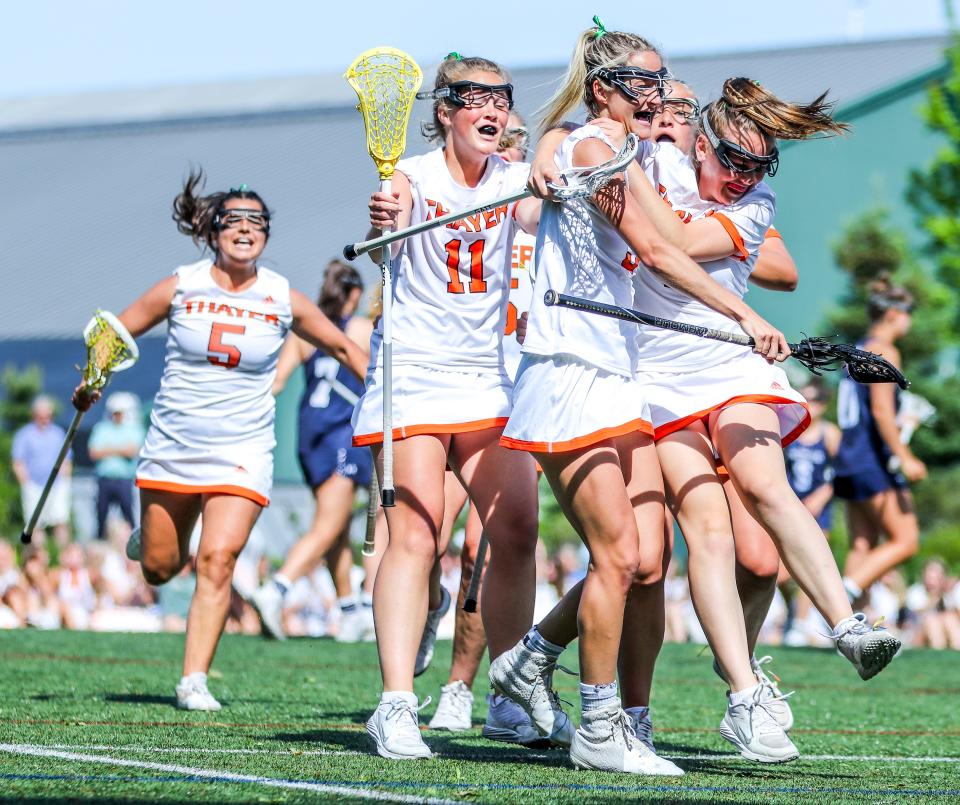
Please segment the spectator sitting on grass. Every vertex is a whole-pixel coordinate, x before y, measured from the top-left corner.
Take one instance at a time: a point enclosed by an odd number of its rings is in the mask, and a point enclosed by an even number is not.
[[[945,563],[939,559],[930,559],[923,567],[922,580],[908,588],[906,599],[906,608],[917,618],[917,627],[914,639],[914,646],[927,646],[934,649],[951,649],[960,650],[960,596],[956,580],[949,578]]]

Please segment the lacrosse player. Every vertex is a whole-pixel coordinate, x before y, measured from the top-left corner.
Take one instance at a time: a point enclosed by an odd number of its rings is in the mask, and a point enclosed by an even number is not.
[[[341,614],[336,640],[343,642],[355,642],[373,636],[372,606],[354,598],[350,574],[353,564],[349,543],[349,527],[356,489],[369,487],[373,459],[368,448],[353,447],[350,423],[354,406],[363,390],[363,384],[333,358],[297,336],[290,335],[280,353],[273,390],[278,395],[297,366],[304,366],[305,387],[299,404],[298,457],[303,474],[314,495],[316,506],[312,527],[291,547],[280,570],[271,576],[251,597],[266,633],[275,639],[284,640],[282,613],[284,598],[296,580],[312,572],[326,556],[336,590]],[[364,288],[358,270],[336,259],[326,267],[317,306],[366,353],[373,324],[368,317],[355,316]]]
[[[582,719],[571,741],[570,756],[577,767],[645,774],[682,775],[682,769],[659,757],[637,737],[617,695],[616,674],[625,603],[633,581],[642,580],[631,592],[662,618],[662,576],[664,513],[663,489],[644,388],[633,379],[639,359],[636,334],[617,320],[571,314],[543,304],[546,289],[576,293],[598,301],[629,306],[634,296],[632,275],[642,262],[653,267],[657,274],[741,324],[756,337],[758,350],[773,357],[788,350],[782,335],[659,234],[619,177],[588,200],[545,204],[538,234],[537,277],[510,418],[502,442],[509,447],[534,453],[564,511],[591,551],[588,575],[522,642],[491,663],[490,678],[494,688],[524,706],[543,736],[570,735],[570,724],[551,688],[551,678],[562,648],[579,635]],[[565,81],[547,107],[543,127],[550,130],[582,102],[593,116],[608,119],[621,130],[649,137],[652,109],[663,95],[666,73],[659,54],[648,41],[632,34],[606,31],[597,17],[596,26],[580,35]],[[588,124],[564,138],[555,156],[556,169],[600,164],[618,149],[600,127]]]
[[[851,547],[846,561],[844,583],[851,600],[859,599],[878,578],[915,554],[919,545],[919,527],[908,482],[923,480],[927,469],[904,441],[896,421],[899,402],[896,389],[891,385],[862,386],[845,376],[839,386],[838,416],[842,437],[836,461],[835,489],[838,497],[846,499]],[[867,306],[870,326],[862,348],[881,354],[899,366],[901,355],[894,344],[910,330],[913,298],[906,289],[893,283],[888,274],[881,274],[868,287]],[[886,542],[879,544],[880,536],[886,536]]]
[[[508,303],[511,249],[517,228],[534,228],[541,202],[528,198],[421,233],[394,247],[393,382],[396,506],[386,509],[391,539],[379,566],[374,593],[374,612],[384,691],[366,727],[380,756],[396,759],[427,757],[431,754],[418,729],[417,697],[413,692],[414,669],[428,611],[428,580],[435,561],[445,548],[439,538],[444,506],[444,471],[449,462],[477,507],[492,548],[481,615],[493,658],[517,641],[532,624],[535,583],[534,555],[537,530],[536,468],[529,456],[502,449],[498,440],[511,408],[512,384],[503,367],[502,341]],[[485,201],[493,201],[523,187],[527,168],[508,164],[496,154],[513,103],[508,74],[492,61],[452,54],[439,66],[433,90],[423,95],[433,100],[433,118],[423,132],[439,146],[425,155],[399,161],[393,180],[393,194],[374,193],[369,204],[373,229],[398,229]],[[367,388],[354,413],[354,444],[371,446],[379,463],[383,437],[382,328],[373,334]]]
[[[136,475],[141,504],[141,527],[132,534],[126,550],[131,559],[140,560],[146,581],[157,586],[176,576],[189,560],[189,541],[198,517],[203,519],[196,565],[197,582],[188,618],[182,678],[176,688],[177,707],[192,710],[220,710],[220,704],[207,689],[207,674],[227,617],[234,565],[263,507],[268,505],[272,482],[275,403],[271,392],[278,356],[288,330],[323,349],[362,378],[365,365],[365,353],[302,294],[290,288],[286,278],[257,264],[270,233],[270,211],[259,195],[243,185],[230,191],[201,195],[203,172],[192,173],[174,203],[174,218],[180,231],[213,255],[180,267],[137,299],[118,318],[135,338],[167,320],[168,330],[164,370]],[[74,396],[77,407],[89,406],[93,400],[80,386]]]

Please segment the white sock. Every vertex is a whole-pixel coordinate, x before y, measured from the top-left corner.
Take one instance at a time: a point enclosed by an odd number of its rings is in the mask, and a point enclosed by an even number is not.
[[[380,702],[381,704],[391,702],[397,700],[401,700],[406,702],[415,706],[419,705],[418,699],[415,693],[408,691],[383,691]]]
[[[844,576],[842,580],[843,586],[851,602],[851,603],[859,598],[863,595],[863,589],[848,577]]]
[[[751,700],[759,687],[759,683],[751,687],[738,691],[730,693],[729,698],[730,705],[735,706],[745,704],[750,700]]]
[[[286,596],[289,590],[293,586],[293,582],[288,577],[281,573],[275,573],[272,580],[274,584],[280,592],[282,596]]]
[[[351,595],[336,599],[342,614],[345,613],[355,611],[357,607],[357,599],[352,595]]]
[[[625,712],[636,720],[639,720],[649,715],[649,706],[634,706],[636,707],[625,708]]]
[[[579,687],[581,702],[581,711],[585,713],[602,708],[618,700],[618,688],[616,680],[609,683],[604,683],[595,685],[580,683]]]
[[[184,684],[193,683],[206,685],[207,679],[207,674],[203,672],[195,672],[188,675],[183,675],[179,683]]]

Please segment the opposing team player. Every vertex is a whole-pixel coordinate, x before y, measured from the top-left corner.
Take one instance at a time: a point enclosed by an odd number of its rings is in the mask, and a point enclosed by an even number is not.
[[[182,267],[147,291],[120,314],[120,320],[136,338],[166,319],[168,330],[164,370],[136,474],[141,504],[141,528],[132,534],[126,553],[141,562],[145,579],[156,586],[172,579],[189,561],[190,537],[199,516],[203,519],[196,564],[196,587],[188,616],[182,679],[176,687],[177,706],[192,710],[220,710],[220,705],[207,688],[207,674],[226,620],[234,565],[263,507],[268,504],[272,484],[275,404],[271,389],[278,355],[288,330],[323,349],[362,377],[365,354],[281,275],[257,264],[270,235],[270,211],[260,196],[246,187],[199,196],[203,172],[192,173],[174,204],[174,218],[180,230],[213,255]],[[79,407],[88,406],[92,400],[78,391],[74,403]]]
[[[653,612],[661,611],[664,514],[663,487],[644,390],[633,378],[639,359],[636,332],[622,322],[546,307],[541,300],[547,288],[625,307],[633,303],[633,273],[642,261],[664,281],[670,282],[755,335],[757,350],[770,359],[790,354],[782,334],[758,317],[738,296],[711,279],[699,266],[659,235],[622,180],[616,180],[588,201],[545,205],[538,235],[537,278],[511,415],[502,443],[534,453],[567,517],[589,547],[591,559],[585,582],[574,590],[513,649],[491,662],[490,679],[496,689],[524,706],[543,735],[548,735],[566,719],[551,689],[551,677],[561,650],[579,634],[582,718],[569,751],[577,767],[647,774],[683,774],[677,766],[659,757],[639,739],[617,696],[616,669],[628,592]],[[665,74],[659,54],[647,40],[631,34],[605,31],[599,24],[581,34],[564,83],[547,108],[544,125],[549,130],[582,101],[593,116],[614,120],[621,130],[649,136],[651,110],[662,96]],[[556,155],[557,167],[597,164],[617,149],[598,126],[586,125],[565,138]]]
[[[399,759],[431,755],[420,734],[413,674],[428,609],[428,580],[437,556],[446,548],[438,542],[444,507],[444,471],[448,463],[462,481],[478,511],[491,547],[482,614],[491,656],[496,657],[526,632],[532,621],[535,581],[534,554],[537,530],[537,499],[534,463],[529,456],[500,448],[499,438],[510,411],[512,388],[503,366],[502,341],[508,302],[511,248],[516,229],[535,226],[540,202],[528,198],[413,237],[395,247],[393,408],[397,505],[387,510],[390,539],[379,568],[374,593],[374,610],[384,692],[366,727],[380,756]],[[508,73],[490,60],[452,55],[439,66],[433,90],[433,119],[424,132],[440,146],[424,155],[400,161],[393,179],[393,194],[374,193],[370,203],[372,227],[395,229],[484,201],[497,199],[524,186],[526,167],[511,165],[495,154],[513,103]],[[383,396],[380,328],[373,335],[367,388],[354,414],[355,445],[370,445],[380,457]]]
[[[292,546],[280,568],[251,597],[265,631],[276,639],[285,639],[281,615],[284,597],[298,579],[312,572],[326,555],[342,614],[336,639],[351,643],[373,633],[372,608],[355,599],[351,584],[352,558],[349,545],[349,527],[356,488],[368,488],[373,461],[368,448],[353,447],[350,421],[355,404],[363,391],[363,384],[336,360],[295,334],[289,336],[280,354],[273,393],[278,394],[296,367],[304,365],[306,385],[299,404],[298,457],[304,477],[314,494],[316,506],[312,527]],[[364,289],[358,270],[335,259],[326,268],[317,304],[324,314],[366,353],[373,325],[368,318],[355,315]]]
[[[851,601],[859,598],[877,579],[916,553],[919,545],[919,527],[908,482],[922,480],[926,475],[926,467],[902,441],[896,421],[898,391],[893,385],[860,386],[847,376],[839,383],[838,416],[842,437],[836,460],[836,496],[846,499],[851,546],[846,565],[844,583]],[[870,327],[861,347],[880,354],[899,367],[901,358],[895,342],[910,332],[913,296],[884,273],[869,285],[867,303]]]

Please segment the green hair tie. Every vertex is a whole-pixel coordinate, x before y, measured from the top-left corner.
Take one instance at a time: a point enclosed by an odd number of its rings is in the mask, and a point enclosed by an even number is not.
[[[457,52],[453,51],[448,53],[444,60],[451,60],[462,61],[462,56]]]
[[[249,192],[249,187],[246,183],[239,185],[239,187],[231,187],[229,193],[245,192]]]
[[[592,19],[598,30],[594,34],[594,40],[598,40],[608,32],[604,25],[599,16],[600,15],[594,15]]]

